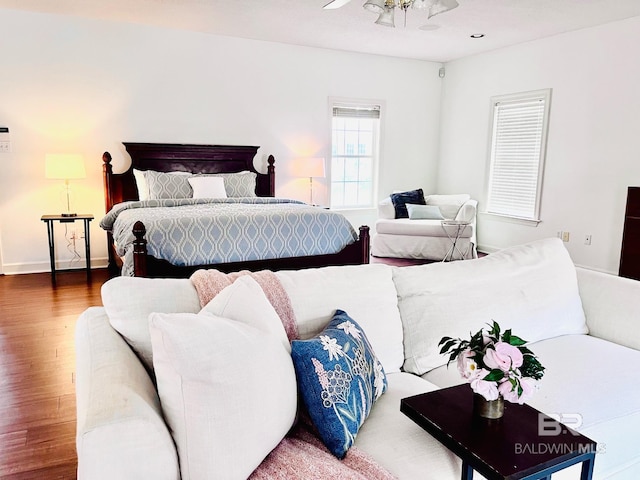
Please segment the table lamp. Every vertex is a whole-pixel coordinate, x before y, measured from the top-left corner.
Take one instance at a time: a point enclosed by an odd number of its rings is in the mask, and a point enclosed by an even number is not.
[[[53,179],[63,179],[65,182],[65,190],[67,211],[60,215],[64,217],[72,217],[77,216],[77,213],[72,213],[70,207],[70,192],[69,179],[86,178],[83,156],[76,154],[47,154],[45,160],[45,177]]]
[[[310,204],[313,205],[313,177],[321,178],[325,178],[325,163],[324,158],[300,158],[295,161],[294,166],[294,175],[300,177],[309,177],[310,185]]]

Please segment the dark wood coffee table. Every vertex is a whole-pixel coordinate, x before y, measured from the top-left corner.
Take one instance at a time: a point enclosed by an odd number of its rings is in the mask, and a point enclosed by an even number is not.
[[[482,419],[473,414],[473,393],[469,384],[465,384],[402,399],[400,408],[402,412],[423,428],[462,460],[462,480],[472,480],[474,469],[489,480],[531,480],[550,479],[551,474],[575,464],[582,462],[581,480],[591,480],[593,472],[597,443],[529,406],[505,402],[504,416],[497,420]]]

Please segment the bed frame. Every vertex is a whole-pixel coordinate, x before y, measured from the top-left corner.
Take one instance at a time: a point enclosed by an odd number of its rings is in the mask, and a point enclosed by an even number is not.
[[[259,147],[253,146],[239,146],[139,143],[123,142],[132,160],[130,168],[122,174],[113,173],[111,162],[113,158],[108,151],[103,154],[103,173],[106,213],[116,204],[125,201],[138,200],[138,194],[132,169],[166,172],[171,171],[187,171],[195,173],[232,173],[248,170],[256,173],[256,196],[273,197],[275,193],[275,158],[270,154],[267,160],[267,173],[263,174],[254,169],[253,160]],[[148,277],[172,277],[185,278],[191,275],[195,270],[203,268],[213,268],[225,272],[244,270],[255,271],[265,269],[273,270],[294,269],[335,265],[362,264],[369,263],[369,226],[360,226],[358,240],[335,254],[286,258],[182,267],[173,265],[164,260],[156,259],[147,253],[144,224],[138,220],[134,226],[134,275]],[[112,276],[119,275],[122,266],[122,262],[115,250],[112,234],[107,232],[109,262],[109,271]]]

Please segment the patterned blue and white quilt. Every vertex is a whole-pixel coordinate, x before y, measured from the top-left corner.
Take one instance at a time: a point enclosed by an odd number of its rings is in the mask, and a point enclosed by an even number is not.
[[[336,253],[357,240],[357,234],[346,218],[339,213],[311,206],[295,200],[261,197],[213,199],[172,199],[125,202],[117,205],[101,220],[100,225],[105,230],[112,232],[119,256],[124,257],[123,275],[133,275],[133,226],[138,219],[145,224],[148,253],[156,258],[166,260],[175,265],[188,266]]]

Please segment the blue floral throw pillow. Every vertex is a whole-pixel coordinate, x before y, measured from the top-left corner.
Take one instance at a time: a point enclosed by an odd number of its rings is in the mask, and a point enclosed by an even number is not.
[[[296,340],[292,342],[292,356],[301,397],[313,423],[318,430],[321,439],[330,452],[339,458],[343,458],[353,443],[360,427],[368,416],[374,403],[388,387],[385,373],[362,329],[347,313],[341,310],[336,310],[333,319],[319,335],[307,340]]]

